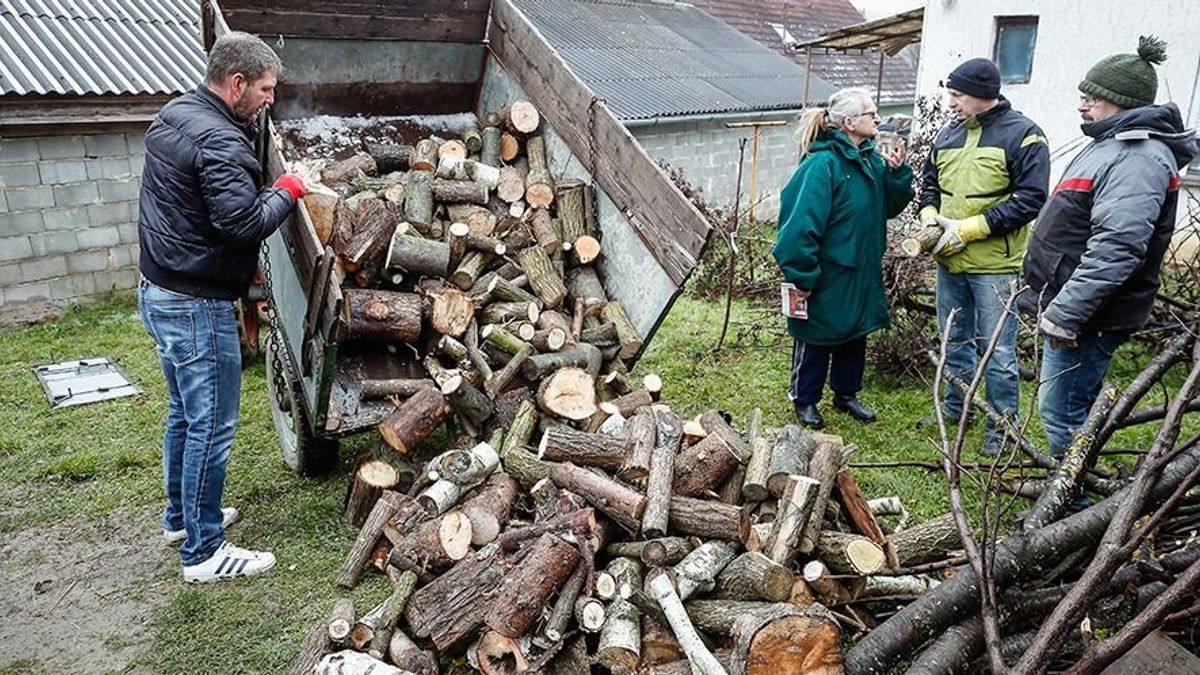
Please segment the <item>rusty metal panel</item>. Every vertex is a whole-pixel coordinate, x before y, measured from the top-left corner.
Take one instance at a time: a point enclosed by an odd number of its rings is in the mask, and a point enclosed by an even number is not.
[[[299,0],[282,4],[274,0],[222,0],[220,6],[228,24],[235,29],[262,35],[281,35],[285,37],[302,37],[467,42],[482,42],[485,34],[490,0]]]

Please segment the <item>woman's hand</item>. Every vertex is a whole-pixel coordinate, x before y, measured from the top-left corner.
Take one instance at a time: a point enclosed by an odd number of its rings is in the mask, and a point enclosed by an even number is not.
[[[894,169],[899,167],[905,160],[906,149],[905,142],[900,139],[896,139],[891,148],[891,152],[883,155],[883,159],[888,167]]]

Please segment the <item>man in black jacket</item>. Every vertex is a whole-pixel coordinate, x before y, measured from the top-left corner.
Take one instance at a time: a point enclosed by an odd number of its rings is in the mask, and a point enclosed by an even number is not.
[[[170,396],[163,450],[164,485],[168,501],[162,520],[166,541],[183,543],[180,552],[185,581],[204,582],[262,573],[275,564],[272,553],[240,549],[224,539],[224,528],[237,518],[237,509],[221,507],[227,464],[237,425],[240,393],[241,359],[234,302],[246,292],[257,263],[259,244],[279,227],[306,189],[297,176],[282,175],[273,187],[263,187],[263,170],[254,152],[257,116],[272,102],[280,63],[276,54],[257,37],[235,31],[217,40],[210,51],[205,83],[165,105],[148,129],[139,210],[140,267],[139,309],[143,323],[154,340]]]
[[[1160,283],[1159,272],[1175,227],[1180,170],[1198,154],[1195,133],[1184,129],[1180,112],[1174,104],[1154,105],[1158,82],[1154,66],[1165,59],[1165,43],[1142,37],[1137,54],[1118,54],[1099,61],[1080,83],[1082,131],[1094,141],[1072,160],[1038,219],[1024,263],[1024,278],[1028,288],[1018,300],[1023,311],[1040,314],[1039,327],[1046,338],[1038,397],[1040,411],[1052,455],[1060,456],[1070,442],[1072,433],[1083,424],[1099,390],[1113,352],[1131,333],[1146,323]]]

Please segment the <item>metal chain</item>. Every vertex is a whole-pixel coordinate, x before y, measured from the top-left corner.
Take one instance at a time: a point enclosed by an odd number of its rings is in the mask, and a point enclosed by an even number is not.
[[[592,183],[591,205],[593,221],[598,231],[600,227],[599,200],[597,193],[595,131],[596,105],[604,100],[594,95],[589,103],[588,130],[588,141],[589,147],[588,151],[589,171]],[[598,236],[597,232],[592,235]]]
[[[277,409],[282,410],[286,409],[284,394],[284,389],[287,385],[284,379],[281,352],[282,347],[277,343],[283,339],[282,331],[278,326],[278,311],[273,290],[269,243],[264,240],[261,245],[260,268],[262,272],[267,292],[267,320],[270,339],[268,359],[272,359],[273,383]]]

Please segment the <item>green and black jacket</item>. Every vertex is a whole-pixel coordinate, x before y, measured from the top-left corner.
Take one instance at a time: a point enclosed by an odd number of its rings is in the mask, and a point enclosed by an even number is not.
[[[983,214],[991,233],[986,239],[969,243],[963,252],[938,260],[951,273],[1019,273],[1028,238],[1028,226],[1047,200],[1050,169],[1049,149],[1042,130],[1002,97],[996,106],[980,114],[951,124],[942,130],[935,142],[922,173],[920,207],[935,206],[945,218],[960,219]]]

